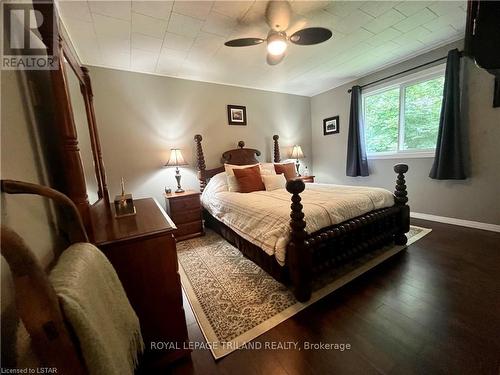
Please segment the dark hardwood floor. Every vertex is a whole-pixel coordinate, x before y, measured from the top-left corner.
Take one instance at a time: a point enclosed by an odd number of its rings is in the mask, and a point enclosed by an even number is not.
[[[333,350],[239,350],[216,362],[208,350],[194,350],[190,359],[176,364],[170,371],[175,374],[433,374],[500,374],[500,233],[490,232],[413,219],[412,224],[434,229],[431,233],[401,253],[257,338],[258,342],[275,341],[349,343],[352,349],[341,352]],[[205,341],[186,300],[185,303],[190,341]]]

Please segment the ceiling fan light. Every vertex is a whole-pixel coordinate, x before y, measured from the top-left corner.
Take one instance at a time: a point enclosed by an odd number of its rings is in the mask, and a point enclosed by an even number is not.
[[[287,47],[286,42],[277,40],[278,41],[275,41],[268,43],[267,48],[268,52],[273,55],[280,55],[285,51]]]
[[[277,56],[282,54],[286,51],[287,47],[286,36],[284,33],[273,33],[268,36],[267,41],[267,50],[269,54]]]

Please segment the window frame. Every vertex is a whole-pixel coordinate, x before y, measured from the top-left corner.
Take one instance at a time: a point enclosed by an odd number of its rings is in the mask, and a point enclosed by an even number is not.
[[[396,151],[378,152],[367,152],[367,159],[382,159],[405,158],[429,158],[435,156],[435,148],[427,149],[411,149],[403,150],[404,136],[404,128],[405,120],[404,116],[405,110],[405,97],[406,87],[440,77],[444,77],[446,65],[442,63],[432,67],[395,79],[385,82],[362,91],[362,103],[363,123],[365,123],[365,98],[374,95],[397,88],[399,88],[399,105],[398,128],[398,139]]]

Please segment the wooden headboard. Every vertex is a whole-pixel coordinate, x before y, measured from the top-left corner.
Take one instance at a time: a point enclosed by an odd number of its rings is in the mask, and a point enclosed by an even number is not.
[[[238,148],[229,150],[222,153],[222,163],[238,165],[256,164],[260,162],[256,157],[261,155],[260,150],[249,148],[245,148],[245,143],[242,141],[238,141]],[[198,177],[202,193],[209,179],[219,173],[224,172],[224,165],[213,169],[206,169],[206,165],[202,145],[202,136],[198,134],[194,136],[194,138],[196,144]],[[280,162],[280,156],[278,143],[279,135],[273,135],[274,158],[274,162]]]
[[[226,151],[222,155],[222,162],[235,165],[244,165],[260,163],[256,156],[261,156],[261,152],[259,150],[247,148],[244,148],[245,144],[244,141],[238,141],[238,148]]]

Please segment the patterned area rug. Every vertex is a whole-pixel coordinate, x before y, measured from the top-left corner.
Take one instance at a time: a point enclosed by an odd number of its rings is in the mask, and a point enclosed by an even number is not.
[[[180,267],[181,282],[196,318],[215,359],[225,356],[303,309],[323,297],[405,248],[405,246],[391,246],[371,254],[348,266],[315,282],[311,299],[305,303],[298,302],[288,288],[275,280],[254,263],[243,256],[241,252],[213,231],[208,230],[206,236],[178,243],[177,248]],[[408,234],[408,245],[428,234],[432,230],[413,226]]]

